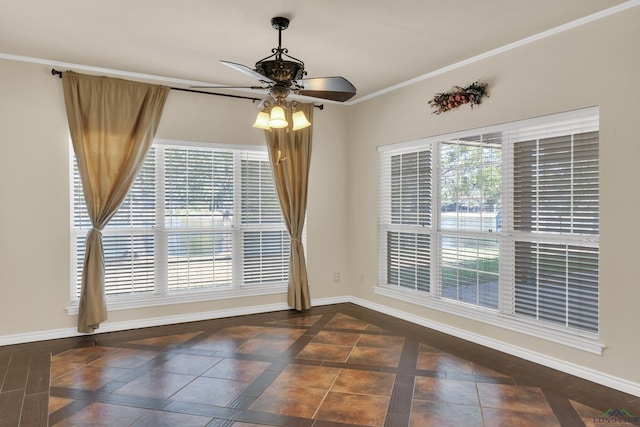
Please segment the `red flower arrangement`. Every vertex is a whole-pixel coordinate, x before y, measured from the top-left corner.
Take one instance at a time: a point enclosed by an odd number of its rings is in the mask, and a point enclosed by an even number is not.
[[[480,83],[476,81],[466,87],[454,86],[450,92],[436,94],[433,99],[427,102],[436,110],[431,113],[434,114],[439,114],[456,108],[464,104],[470,104],[471,108],[476,104],[481,104],[483,96],[487,96],[487,83]]]

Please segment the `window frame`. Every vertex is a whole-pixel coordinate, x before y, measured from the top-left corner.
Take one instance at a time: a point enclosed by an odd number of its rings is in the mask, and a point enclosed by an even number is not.
[[[155,178],[155,217],[156,225],[152,227],[138,227],[134,229],[127,227],[112,228],[106,227],[102,232],[105,236],[118,234],[131,229],[131,234],[146,233],[153,234],[155,245],[153,256],[154,270],[154,288],[152,292],[136,294],[107,295],[106,302],[109,310],[122,310],[185,303],[264,295],[286,293],[288,287],[287,280],[262,283],[244,283],[242,279],[244,264],[242,241],[245,233],[267,231],[283,233],[285,240],[289,239],[284,221],[267,223],[244,223],[242,219],[241,178],[241,157],[256,155],[268,161],[267,147],[252,145],[240,145],[161,139],[155,138],[152,147],[182,147],[186,148],[220,150],[233,153],[233,224],[223,230],[232,234],[233,244],[231,285],[227,287],[169,291],[167,273],[168,235],[179,230],[165,223],[165,203],[164,182],[166,175],[165,165],[160,165],[158,158],[163,156],[156,153]],[[79,299],[77,295],[78,268],[77,237],[85,237],[90,228],[79,228],[75,226],[74,197],[74,168],[75,158],[72,147],[69,151],[69,171],[71,195],[70,200],[70,284],[69,305],[65,308],[69,315],[77,314]],[[193,232],[211,232],[220,229],[215,227],[207,227],[200,229],[194,227]],[[288,272],[288,262],[285,263]]]
[[[514,259],[504,260],[504,253],[513,258],[515,241],[523,239],[525,233],[516,232],[513,228],[513,182],[513,143],[520,135],[509,133],[514,129],[531,129],[540,128],[545,136],[556,131],[553,124],[584,119],[589,123],[584,126],[590,127],[595,116],[595,130],[599,130],[599,107],[592,107],[584,109],[491,126],[379,147],[379,201],[378,250],[379,254],[378,283],[374,288],[375,293],[421,306],[456,315],[525,334],[600,355],[605,346],[598,341],[598,333],[575,329],[514,315],[515,263]],[[498,232],[500,257],[498,309],[491,309],[441,297],[440,268],[441,237],[449,231],[441,227],[440,210],[440,191],[439,144],[454,139],[459,139],[496,132],[501,132],[506,136],[502,154],[502,202],[503,228]],[[385,222],[385,202],[390,195],[391,182],[385,182],[385,162],[391,155],[420,149],[428,146],[432,152],[432,184],[432,228],[423,227],[424,231],[432,236],[431,283],[429,292],[422,292],[391,285],[386,282],[386,233],[391,225]],[[599,230],[596,234],[563,236],[548,234],[530,233],[526,238],[546,243],[574,243],[599,250]],[[577,129],[573,134],[583,132]],[[463,234],[476,235],[472,232]]]

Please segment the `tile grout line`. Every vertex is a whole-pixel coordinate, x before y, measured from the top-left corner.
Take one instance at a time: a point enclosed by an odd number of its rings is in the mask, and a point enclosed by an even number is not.
[[[427,329],[411,326],[407,326],[403,323],[389,321],[388,327],[383,332],[377,331],[375,335],[397,335],[405,337],[405,342],[398,365],[395,369],[385,369],[384,364],[380,369],[372,370],[372,372],[394,373],[395,377],[394,386],[389,397],[385,421],[391,423],[389,426],[404,425],[409,419],[414,408],[414,404],[416,377],[425,376],[438,378],[438,371],[422,371],[410,366],[419,355],[419,344],[424,342],[434,346],[444,354],[450,354],[471,363],[481,367],[496,368],[490,363],[485,365],[486,359],[494,354],[481,350],[478,356],[475,350],[479,350],[474,346],[465,346],[457,341],[446,342],[439,334],[434,334]],[[517,389],[525,387],[535,387],[543,394],[549,406],[549,413],[555,417],[564,425],[574,425],[566,424],[566,420],[582,421],[576,408],[569,400],[574,400],[594,409],[609,405],[609,402],[616,402],[621,399],[622,394],[610,396],[606,395],[607,390],[589,385],[573,379],[568,384],[577,384],[586,391],[568,393],[565,389],[553,391],[553,385],[564,379],[554,377],[546,370],[538,369],[534,366],[526,363],[521,363],[517,360],[512,363],[515,368],[501,373],[508,375],[512,382],[507,383]],[[301,336],[301,341],[296,340],[300,345],[293,344],[290,348],[300,352],[320,331],[340,332],[341,328],[326,328],[326,324],[337,314],[348,314],[360,320],[369,319],[364,322],[372,325],[385,324],[387,318],[365,310],[353,310],[347,305],[339,305],[330,309],[316,310],[324,321],[316,325],[300,327],[300,325],[287,325],[288,329],[305,329],[306,333]],[[24,386],[22,390],[22,399],[20,403],[19,422],[29,422],[31,418],[27,419],[24,412],[30,407],[41,404],[42,399],[25,399],[29,396],[36,395],[35,391],[44,390],[44,387],[40,388],[33,384],[40,384],[35,376],[31,379],[32,372],[42,373],[44,365],[43,361],[39,356],[36,360],[36,350],[32,350]],[[482,381],[473,369],[475,380],[462,376],[458,377],[453,376],[451,380],[474,382],[477,397],[480,410],[481,421],[486,427],[487,423],[485,415],[491,419],[496,414],[490,413],[486,415],[480,399],[480,383],[493,384],[503,384],[498,377],[493,377],[486,372],[488,381]],[[368,370],[365,365],[356,363],[350,364],[345,362],[339,366],[333,366],[339,369],[338,373],[325,393],[313,416],[313,420],[307,419],[314,425],[318,423],[323,425],[330,422],[320,422],[315,418],[319,413],[320,408],[326,400],[331,390],[335,385],[339,375],[347,369]],[[281,321],[286,314],[279,313],[272,317],[263,316],[258,319],[252,318],[245,322],[240,318],[237,323],[230,322],[218,326],[217,330],[231,326],[248,324],[253,325],[275,319]],[[94,402],[103,402],[108,404],[125,405],[127,401],[125,397],[98,396],[92,400],[90,393],[83,396],[88,399],[86,406]],[[162,353],[146,363],[152,363],[159,357],[165,360],[173,351],[181,355],[180,346],[170,348],[164,347],[159,344],[153,349]],[[260,355],[233,353],[225,354],[220,353],[219,357],[235,358],[245,360],[262,360]],[[51,393],[54,389],[51,384],[51,378],[53,355],[49,352],[49,362],[47,367],[49,384],[46,391],[47,401],[59,392]],[[389,418],[394,391],[396,386],[400,386],[395,404],[397,408],[404,409],[408,407],[404,414],[394,413],[395,417]],[[68,417],[61,412],[66,406],[49,415],[47,407],[45,420],[56,422]],[[126,347],[127,342],[118,340],[118,335],[113,335],[109,340],[101,345],[120,348]],[[364,335],[373,335],[374,331],[344,330],[348,332],[358,334],[358,340],[351,348],[347,360],[351,355]],[[289,357],[277,364],[277,370],[280,374],[287,367],[297,363],[296,359],[290,354]],[[80,403],[75,396],[83,397],[81,390],[70,390],[68,396],[76,403],[76,407]],[[69,346],[62,352],[70,349],[83,347],[82,342],[75,340],[64,344]],[[265,412],[264,423],[275,423],[282,422],[269,417],[270,412]],[[412,351],[417,348],[417,355],[410,355],[404,351],[408,341],[412,341],[405,350]],[[640,405],[640,399],[636,399],[627,409],[635,410],[635,404]],[[1,379],[0,388],[6,381],[7,369]],[[154,366],[149,364],[144,372],[149,372]],[[145,400],[140,400],[134,405],[145,405]],[[139,336],[146,338],[145,332],[141,330]],[[215,357],[216,352],[211,352],[207,357]],[[270,327],[282,327],[286,325],[266,325]],[[161,338],[161,334],[157,333],[152,338]],[[135,337],[137,334],[128,334],[126,338]],[[171,328],[171,332],[164,335],[176,335]],[[322,360],[318,366],[325,366]],[[620,405],[628,402],[620,400]],[[188,332],[195,332],[192,328]],[[304,336],[308,342],[304,343]],[[26,350],[19,353],[26,354]],[[66,392],[59,396],[66,396]],[[258,412],[251,416],[258,416]],[[447,380],[448,376],[441,378]],[[537,376],[542,376],[538,381]],[[190,354],[186,350],[184,354]],[[308,365],[316,366],[316,363]],[[242,409],[238,414],[246,410]],[[75,409],[73,413],[79,412]],[[209,334],[214,335],[215,331]],[[268,387],[269,383],[263,386]],[[313,336],[308,335],[313,332]],[[196,343],[200,340],[195,339]],[[27,395],[28,390],[31,394]]]

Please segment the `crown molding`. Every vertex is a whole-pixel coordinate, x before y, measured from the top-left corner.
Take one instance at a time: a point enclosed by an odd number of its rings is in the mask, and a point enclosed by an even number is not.
[[[342,103],[327,100],[323,100],[324,103],[334,103],[344,105],[354,105],[397,90],[440,75],[476,62],[495,56],[508,51],[581,26],[618,13],[640,5],[640,0],[630,0],[628,1],[537,34],[469,58],[422,75],[406,81],[383,89],[353,100]],[[225,89],[223,85],[207,82],[170,77],[95,66],[58,61],[47,59],[10,54],[0,52],[0,59],[32,63],[93,73],[168,84],[190,86],[220,86],[220,89]],[[237,89],[241,92],[254,93],[249,90]]]

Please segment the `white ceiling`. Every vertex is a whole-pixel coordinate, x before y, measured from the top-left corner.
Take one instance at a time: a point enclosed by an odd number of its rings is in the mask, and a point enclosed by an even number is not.
[[[255,80],[218,63],[222,59],[247,65],[252,68],[256,61],[269,55],[278,42],[278,32],[271,27],[270,19],[276,15],[291,18],[290,28],[283,32],[283,44],[291,55],[303,61],[309,77],[344,76],[358,88],[356,99],[376,93],[451,65],[543,33],[597,17],[639,4],[639,0],[439,0],[189,0],[0,0],[0,57],[10,58],[25,57],[165,77],[193,82],[239,85],[253,85]]]

